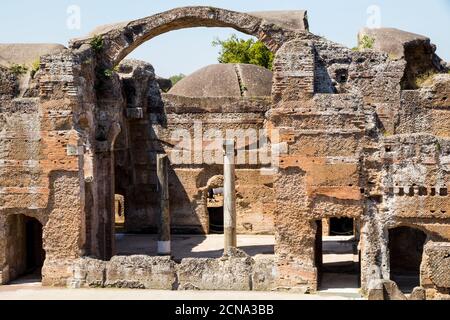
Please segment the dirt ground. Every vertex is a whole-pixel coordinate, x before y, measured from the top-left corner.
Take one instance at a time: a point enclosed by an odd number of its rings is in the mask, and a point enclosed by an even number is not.
[[[75,289],[53,288],[42,288],[39,283],[30,283],[9,285],[7,286],[0,286],[0,300],[181,300],[266,300],[338,300],[359,299],[347,295],[327,294],[310,295],[281,292],[245,292],[223,291],[170,291],[148,290],[108,289]]]

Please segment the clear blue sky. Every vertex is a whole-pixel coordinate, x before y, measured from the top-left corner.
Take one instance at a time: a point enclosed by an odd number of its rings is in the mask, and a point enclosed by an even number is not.
[[[209,0],[170,1],[166,0],[47,0],[3,0],[0,6],[0,42],[47,42],[67,44],[69,40],[86,34],[99,25],[140,18],[176,7],[192,5],[206,5],[242,11],[305,9],[309,12],[310,30],[315,33],[350,47],[355,46],[357,33],[360,28],[366,26],[368,18],[367,10],[370,5],[378,5],[381,11],[381,27],[394,27],[429,36],[438,47],[438,53],[445,61],[450,61],[450,0],[340,0],[229,0],[225,1]],[[217,37],[225,38],[237,31],[229,29],[211,28],[197,28],[172,32],[156,38],[143,45],[129,56],[153,63],[158,74],[166,77],[180,73],[188,74],[203,66],[216,62],[218,49],[211,46],[211,42]],[[67,26],[67,8],[71,5],[77,5],[81,10],[81,29],[70,30]]]

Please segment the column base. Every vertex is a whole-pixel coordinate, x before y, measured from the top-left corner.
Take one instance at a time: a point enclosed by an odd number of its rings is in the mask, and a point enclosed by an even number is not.
[[[157,246],[158,247],[157,249],[158,255],[170,255],[171,253],[171,241],[158,241]]]

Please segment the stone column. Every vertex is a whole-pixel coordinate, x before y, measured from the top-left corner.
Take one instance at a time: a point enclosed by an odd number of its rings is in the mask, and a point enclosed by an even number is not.
[[[236,201],[235,178],[235,140],[225,140],[224,145],[224,234],[225,242],[224,251],[226,255],[230,248],[237,248],[236,223]]]
[[[170,219],[169,196],[168,168],[168,159],[167,155],[163,154],[157,154],[157,165],[158,187],[158,191],[160,195],[160,205],[158,225],[158,230],[159,234],[158,241],[158,255],[171,255],[171,224]]]

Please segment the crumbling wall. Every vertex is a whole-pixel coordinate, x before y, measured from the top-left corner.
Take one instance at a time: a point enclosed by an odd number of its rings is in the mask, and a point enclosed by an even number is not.
[[[448,271],[450,268],[450,261],[449,257],[450,253],[450,247],[449,242],[435,242],[429,241],[424,249],[424,256],[421,271],[421,283],[423,287],[427,288],[428,299],[433,299],[448,296],[450,293],[449,286],[450,288],[450,274]]]
[[[373,140],[373,150],[366,156],[365,166],[373,191],[371,199],[366,200],[366,212],[363,218],[362,243],[362,286],[365,291],[376,267],[380,269],[380,276],[385,279],[390,278],[389,243],[389,230],[401,226],[407,226],[424,231],[427,235],[427,241],[448,241],[447,204],[448,199],[443,191],[448,187],[448,171],[447,167],[448,147],[446,124],[448,104],[446,100],[446,74],[442,73],[444,67],[431,49],[419,58],[416,54],[429,44],[429,39],[396,30],[369,31],[369,36],[374,36],[374,49],[388,55],[391,66],[397,64],[396,81],[404,89],[405,79],[410,82],[421,83],[425,69],[432,73],[442,72],[435,76],[428,76],[425,87],[414,90],[389,91],[383,94],[385,98],[393,97],[395,103],[389,104],[387,121],[382,118],[378,109],[375,134],[379,137]],[[405,71],[400,72],[402,63]],[[418,66],[413,64],[419,59]],[[383,34],[388,36],[383,40]],[[435,85],[432,79],[436,79]]]
[[[424,231],[428,236],[427,241],[449,241],[448,213],[449,199],[445,192],[448,184],[448,171],[447,167],[448,141],[426,134],[410,134],[408,135],[398,135],[384,138],[381,158],[383,165],[380,174],[380,184],[383,190],[382,201],[370,207],[377,213],[371,218],[377,220],[373,228],[378,231],[370,230],[374,234],[378,234],[378,241],[371,235],[366,243],[367,254],[372,256],[373,261],[380,265],[384,278],[388,280],[390,272],[389,251],[389,237],[388,230],[400,226],[408,226]]]
[[[415,90],[403,90],[401,96],[401,106],[398,112],[398,116],[396,128],[396,133],[400,134],[415,133],[427,133],[441,137],[449,138],[450,128],[450,111],[448,107],[450,104],[450,76],[447,74],[432,74],[425,78],[419,89]]]
[[[389,229],[403,225],[418,228],[428,235],[427,241],[448,241],[447,197],[445,193],[432,196],[433,189],[444,189],[448,186],[447,148],[448,75],[427,40],[395,31],[387,39],[395,44],[382,46],[383,37],[374,36],[375,46],[351,50],[301,30],[291,31],[273,47],[277,51],[274,66],[272,108],[258,100],[208,99],[196,99],[162,95],[164,107],[150,108],[149,114],[144,116],[145,110],[127,110],[128,117],[144,120],[135,128],[138,135],[150,129],[151,145],[153,149],[139,148],[138,157],[148,157],[148,152],[164,151],[172,154],[177,141],[170,136],[177,129],[184,129],[193,137],[196,119],[206,124],[200,131],[219,126],[221,130],[228,128],[258,128],[277,129],[282,140],[275,146],[281,153],[278,173],[271,182],[263,179],[252,187],[249,183],[253,168],[237,168],[239,201],[245,208],[253,197],[249,195],[257,189],[265,190],[262,196],[273,214],[276,237],[276,258],[270,268],[263,262],[263,270],[276,270],[271,281],[280,286],[317,288],[318,274],[315,258],[317,221],[334,217],[350,217],[361,221],[361,282],[364,291],[372,279],[389,278]],[[172,206],[175,226],[187,221],[206,232],[208,222],[205,207],[205,196],[208,179],[221,173],[219,167],[207,166],[201,161],[196,162],[195,146],[186,149],[191,161],[183,165],[173,164],[171,195],[176,194]],[[410,89],[410,84],[429,71],[441,73],[419,88]],[[98,60],[107,65],[136,44],[130,42],[111,55],[112,61],[107,61],[108,55],[104,55]],[[422,272],[427,275],[432,269],[423,262]],[[408,195],[402,195],[401,187],[408,188]],[[179,186],[183,186],[185,193],[178,195]],[[152,185],[150,176],[146,176],[148,186]],[[413,61],[420,61],[416,69]],[[202,269],[209,262],[201,262]],[[245,216],[238,207],[239,216]],[[422,282],[427,283],[424,275]]]
[[[17,96],[18,94],[18,87],[17,76],[6,67],[2,66],[0,66],[0,88],[1,96],[0,96],[2,101],[10,100]]]
[[[167,257],[129,256],[116,256],[111,261],[105,262],[89,258],[78,259],[71,270],[72,275],[68,280],[67,285],[72,288],[89,287],[150,289],[169,290],[218,290],[251,291],[286,290],[287,288],[280,287],[275,280],[277,271],[273,258],[265,257],[258,257],[252,258],[242,253],[230,257],[218,259],[183,259],[180,263],[176,263]],[[302,288],[304,293],[311,288]]]
[[[428,83],[422,90],[402,91],[402,81],[408,72],[416,77],[424,72],[412,72],[411,65],[416,57],[410,57],[412,50],[397,58],[381,49],[364,49],[350,50],[310,34],[305,34],[281,47],[274,62],[274,107],[268,114],[271,127],[279,128],[282,141],[279,179],[275,184],[277,192],[275,219],[276,223],[278,264],[286,268],[285,277],[291,283],[306,281],[314,285],[318,279],[314,258],[315,221],[332,217],[351,217],[362,221],[360,249],[362,288],[366,288],[374,268],[381,268],[381,277],[389,279],[389,263],[387,247],[387,230],[401,223],[419,224],[422,229],[430,230],[430,239],[447,238],[446,197],[417,197],[422,184],[411,179],[411,175],[430,180],[427,187],[431,193],[430,182],[440,184],[435,189],[445,189],[448,183],[446,140],[434,137],[424,138],[420,135],[397,136],[392,134],[420,132],[446,137],[446,79],[449,75],[441,74],[434,76],[435,83]],[[397,210],[400,199],[394,202],[385,196],[394,177],[408,181],[415,190],[415,198],[403,198],[402,207],[404,218],[386,218],[386,213]],[[432,67],[439,61],[431,50],[429,55],[421,57],[422,67],[428,62],[428,69],[442,72],[442,65]],[[395,154],[400,146],[412,151],[388,161],[389,154]],[[430,168],[417,172],[421,162],[431,164]],[[399,168],[397,174],[388,168]],[[415,145],[409,148],[407,140]]]
[[[316,221],[333,217],[346,217],[360,219],[365,212],[367,196],[373,196],[375,182],[371,181],[372,169],[368,157],[374,149],[380,129],[376,114],[377,104],[386,103],[386,84],[395,83],[388,78],[397,79],[397,85],[392,84],[392,90],[399,92],[398,82],[401,78],[401,72],[394,73],[391,69],[397,70],[397,64],[388,62],[387,57],[370,52],[355,52],[319,38],[306,35],[304,40],[297,40],[286,43],[278,52],[274,64],[274,95],[277,103],[269,114],[270,125],[280,130],[282,154],[280,160],[280,171],[276,186],[276,201],[277,253],[279,264],[284,266],[287,283],[306,282],[317,287],[317,274],[314,249],[316,234]],[[323,78],[330,78],[329,82],[324,82]],[[323,87],[329,83],[329,90]],[[385,72],[390,77],[384,77]]]
[[[52,51],[52,55],[34,58],[40,61],[39,69],[30,74],[30,70],[25,74],[7,75],[2,69],[1,120],[2,124],[0,143],[1,148],[0,181],[2,192],[0,203],[0,213],[3,223],[1,242],[8,248],[13,248],[21,242],[14,238],[19,235],[12,232],[14,216],[19,214],[36,218],[44,225],[43,240],[47,258],[42,271],[44,284],[63,284],[67,275],[67,266],[82,254],[84,231],[82,219],[83,208],[80,164],[79,159],[79,133],[74,129],[73,116],[79,105],[78,94],[83,90],[80,57],[67,50]],[[5,257],[2,253],[0,264],[3,271],[2,282],[8,282],[21,274],[24,270],[20,267],[16,267],[22,259],[13,253]],[[24,79],[28,79],[27,87],[23,87]],[[23,90],[16,90],[20,81]]]
[[[121,63],[118,71],[120,79],[120,84],[118,90],[123,96],[123,103],[119,112],[124,114],[121,125],[121,132],[117,138],[114,147],[115,192],[124,196],[125,202],[125,229],[129,232],[156,232],[156,219],[159,206],[159,199],[156,188],[156,156],[153,151],[160,148],[157,142],[152,141],[153,132],[151,127],[150,110],[161,108],[160,90],[155,77],[154,69],[150,64],[134,60],[126,60]]]

